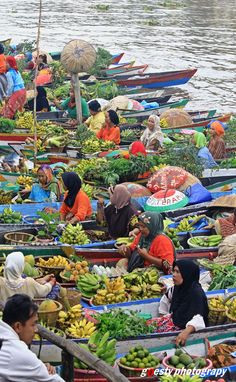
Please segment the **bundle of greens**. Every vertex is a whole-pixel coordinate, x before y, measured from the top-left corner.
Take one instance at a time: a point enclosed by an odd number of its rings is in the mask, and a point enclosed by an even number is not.
[[[109,51],[106,50],[102,48],[98,47],[96,55],[96,59],[95,63],[91,69],[89,70],[89,74],[97,76],[101,76],[102,74],[102,70],[105,69],[111,64],[112,60],[112,56]]]
[[[14,128],[15,130],[16,125],[15,121],[7,118],[1,117],[0,120],[0,132],[3,133],[9,133],[13,132]]]

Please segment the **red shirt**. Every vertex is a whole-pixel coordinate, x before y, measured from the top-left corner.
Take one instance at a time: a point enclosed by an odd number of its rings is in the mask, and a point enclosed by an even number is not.
[[[73,215],[77,217],[79,221],[84,221],[86,218],[91,216],[93,211],[91,205],[90,200],[87,195],[83,190],[80,190],[77,195],[74,204],[71,209],[70,207],[69,207],[63,202],[60,209],[60,213],[66,215],[70,212],[74,214]],[[66,193],[65,196],[66,198]]]
[[[152,242],[149,251],[149,255],[153,257],[159,258],[163,260],[167,260],[168,261],[170,265],[172,265],[174,261],[174,247],[172,241],[166,236],[162,234],[158,234]],[[133,242],[129,247],[130,247],[131,251],[134,251],[139,243],[141,237],[141,233],[139,233],[136,237]],[[144,265],[149,267],[150,263],[149,262],[145,260]]]
[[[120,130],[118,126],[109,127],[106,125],[107,126],[103,127],[98,131],[97,136],[98,139],[102,139],[106,141],[112,141],[116,144],[120,144]]]

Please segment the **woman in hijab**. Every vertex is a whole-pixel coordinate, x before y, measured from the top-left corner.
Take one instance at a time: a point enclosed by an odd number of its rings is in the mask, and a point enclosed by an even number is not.
[[[157,150],[163,144],[164,136],[161,130],[160,123],[160,119],[158,116],[154,115],[150,115],[148,119],[148,122],[147,127],[142,135],[140,139],[141,141],[144,145],[147,150]]]
[[[111,141],[118,145],[120,144],[120,129],[118,125],[119,125],[119,118],[117,114],[114,110],[108,110],[105,114],[105,123],[102,128],[101,128],[97,134],[97,138],[100,139],[107,141]]]
[[[138,224],[139,232],[131,245],[128,246],[124,245],[120,247],[119,252],[129,259],[129,263],[128,270],[130,271],[135,268],[142,266],[147,266],[152,264],[156,266],[167,274],[171,273],[173,263],[175,256],[175,248],[170,238],[163,234],[164,227],[163,222],[163,217],[158,213],[147,211],[138,216]]]
[[[24,294],[28,295],[31,299],[46,297],[51,291],[56,282],[56,280],[53,275],[48,275],[42,278],[37,280],[37,281],[30,277],[23,278],[22,275],[24,270],[25,264],[24,255],[20,252],[13,252],[7,256],[4,268],[4,277],[0,277],[0,302],[5,303],[7,299],[15,294]]]
[[[4,107],[2,111],[2,115],[6,118],[13,119],[17,111],[22,112],[24,105],[26,101],[26,92],[24,82],[18,69],[16,59],[12,56],[6,56],[7,67],[7,71],[10,78],[11,82],[8,92],[9,98]]]
[[[33,201],[38,202],[42,202],[51,201],[53,202],[60,201],[61,197],[61,188],[59,182],[54,178],[52,170],[49,165],[41,165],[37,171],[37,175],[39,183],[34,184],[32,187],[31,194],[30,192],[29,199]]]
[[[199,282],[200,272],[199,266],[190,260],[179,260],[174,262],[173,267],[173,280],[174,286],[168,289],[161,299],[159,307],[159,314],[163,316],[149,321],[149,323],[155,323],[157,326],[157,332],[164,332],[182,330],[176,339],[176,345],[184,345],[189,335],[194,332],[205,328],[208,323],[208,316],[209,310],[206,296]]]
[[[74,172],[66,172],[62,174],[63,187],[66,191],[65,195],[64,200],[60,209],[60,219],[68,224],[74,224],[80,221],[84,221],[87,217],[88,219],[92,214],[92,209],[89,197],[87,195],[81,188],[81,180],[79,176]]]
[[[101,107],[100,103],[96,100],[93,100],[88,103],[89,110],[91,115],[85,122],[85,123],[88,127],[91,130],[95,133],[98,133],[105,123],[105,113],[101,111]]]
[[[36,111],[39,112],[46,112],[50,111],[50,109],[49,102],[48,102],[46,90],[41,86],[37,86],[37,90],[36,105]],[[30,111],[34,111],[34,99],[33,99],[28,102],[28,107]]]
[[[224,143],[223,137],[225,133],[224,129],[222,125],[219,121],[215,121],[211,123],[210,128],[210,134],[211,136],[208,148],[211,154],[215,160],[225,158],[226,154],[225,141]]]
[[[206,146],[207,146],[207,142],[206,138],[204,134],[200,132],[196,132],[193,137],[193,143],[198,150],[198,158],[200,158],[201,162],[203,165],[205,169],[210,168],[217,167],[217,163],[214,160],[209,150]]]
[[[110,235],[113,239],[117,239],[119,237],[127,237],[134,226],[137,222],[136,216],[137,212],[135,208],[131,202],[131,195],[126,186],[122,185],[117,185],[113,188],[114,187],[109,187],[110,203],[108,206],[104,208],[104,203],[103,199],[98,199],[98,210],[101,215],[101,209],[105,210],[104,211],[105,219],[108,226],[108,231]]]

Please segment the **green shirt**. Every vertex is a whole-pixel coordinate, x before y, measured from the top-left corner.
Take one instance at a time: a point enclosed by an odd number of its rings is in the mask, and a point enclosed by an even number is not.
[[[77,115],[76,106],[72,108],[71,109],[68,105],[70,101],[70,98],[68,98],[64,101],[63,101],[61,105],[62,109],[68,111],[69,117],[73,119],[77,119]],[[83,118],[88,118],[90,114],[89,111],[89,109],[87,103],[85,99],[81,97],[81,101],[82,115]]]

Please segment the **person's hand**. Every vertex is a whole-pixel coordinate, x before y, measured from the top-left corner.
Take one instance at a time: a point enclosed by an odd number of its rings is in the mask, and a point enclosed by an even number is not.
[[[66,216],[66,222],[65,223],[69,222],[73,217],[74,216],[73,213],[69,212]]]
[[[49,282],[52,286],[56,285],[57,281],[56,283],[56,278],[54,277],[52,278],[51,278]]]
[[[130,237],[133,238],[131,237],[135,238],[137,238],[135,237],[139,234],[140,230],[138,228],[134,228],[133,230],[129,232],[129,237]]]
[[[186,342],[189,335],[189,331],[186,329],[184,329],[181,333],[180,332],[176,338],[175,342],[176,346],[182,345],[183,346],[184,346]]]
[[[145,258],[146,256],[147,254],[148,256],[148,252],[145,248],[141,248],[137,247],[138,254],[141,256]]]
[[[48,363],[45,364],[45,365],[49,374],[52,375],[56,374],[56,371],[54,367]]]
[[[44,282],[49,282],[53,279],[55,279],[55,278],[54,274],[50,274],[45,276],[42,278],[46,281]]]
[[[128,246],[124,244],[123,244],[118,248],[118,252],[125,257],[129,257],[131,253],[131,251],[129,247],[130,246]]]

